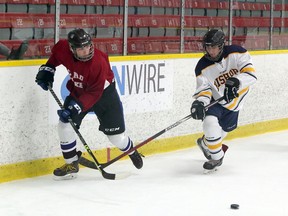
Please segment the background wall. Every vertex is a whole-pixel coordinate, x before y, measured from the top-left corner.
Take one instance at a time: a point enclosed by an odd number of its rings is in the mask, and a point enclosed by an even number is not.
[[[61,152],[57,132],[57,124],[55,120],[57,105],[49,93],[42,90],[35,82],[35,78],[39,65],[12,67],[0,67],[0,93],[1,97],[0,110],[0,119],[2,126],[0,132],[0,168],[11,166],[15,167],[20,164],[37,160],[44,161],[48,158],[61,158]],[[155,103],[151,104],[155,111],[147,111],[140,109],[147,106],[147,95],[137,94],[145,99],[136,103],[125,96],[121,96],[125,110],[130,110],[126,115],[127,134],[137,143],[144,140],[189,114],[195,87],[195,81],[194,68],[200,55],[175,55],[145,56],[146,60],[141,58],[125,57],[111,58],[111,66],[119,67],[124,62],[126,66],[138,64],[156,64],[160,62],[164,64],[160,73],[164,76],[163,80],[167,79],[163,84],[164,92],[149,93],[155,98]],[[281,51],[277,53],[267,52],[258,52],[252,53],[255,67],[257,72],[258,81],[253,87],[243,109],[240,113],[239,126],[277,119],[284,119],[288,117],[286,100],[288,92],[288,87],[285,80],[288,73],[286,63],[288,51]],[[98,121],[94,115],[89,115],[82,123],[81,132],[91,149],[102,149],[110,146],[104,135],[98,131]],[[158,140],[165,140],[176,137],[183,137],[202,132],[201,122],[192,119],[161,135]],[[62,68],[57,71],[54,87],[57,95],[61,95],[61,86],[65,72]],[[189,143],[183,143],[183,145],[194,145],[194,140],[189,139]],[[166,100],[171,100],[172,103],[164,106]],[[82,144],[78,143],[79,149],[84,151]],[[140,73],[140,66],[134,73]],[[161,94],[165,94],[166,90],[166,96],[161,99]],[[131,111],[131,106],[135,108],[135,112]],[[36,173],[26,176],[40,175]],[[157,110],[157,102],[159,105],[160,109]],[[132,96],[138,98],[136,93]],[[51,166],[46,172],[51,171]],[[176,145],[182,146],[181,142]]]

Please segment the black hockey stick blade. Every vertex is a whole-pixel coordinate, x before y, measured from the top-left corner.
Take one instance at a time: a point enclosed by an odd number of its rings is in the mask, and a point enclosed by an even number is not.
[[[85,148],[89,154],[93,159],[93,162],[91,161],[94,165],[95,169],[98,169],[102,175],[104,179],[115,180],[116,178],[116,174],[107,173],[102,166],[97,160],[90,148],[82,136],[76,125],[74,123],[70,117],[68,120],[75,132],[78,136]],[[48,88],[50,92],[61,109],[65,109],[64,108],[61,102],[58,97],[54,91],[51,86],[48,86]],[[81,164],[80,161],[79,163]]]
[[[89,149],[86,148],[86,145],[84,145],[90,155],[93,159],[94,160],[93,162],[91,161],[89,162],[93,163],[93,164],[95,168],[96,169],[100,171],[102,175],[105,179],[114,180],[116,179],[116,174],[108,173],[104,170],[104,166],[103,168],[102,165],[98,162],[96,158],[89,147],[88,147]],[[81,161],[80,163],[81,158],[84,158],[82,157],[79,158],[79,162],[81,165]],[[86,160],[90,161],[87,159],[86,159]]]
[[[101,167],[104,168],[108,166],[119,160],[130,153],[131,152],[139,148],[158,137],[169,130],[175,127],[184,122],[192,117],[191,114],[190,114],[185,117],[166,128],[152,136],[145,140],[128,151],[123,153],[111,160],[106,163],[101,164]],[[93,169],[98,169],[98,168],[93,161],[90,161],[89,159],[82,157],[79,159],[79,163],[83,166]],[[222,97],[218,99],[205,106],[205,110],[207,110],[212,106],[216,104],[224,99],[224,97]]]
[[[81,156],[78,161],[80,165],[81,165],[88,168],[94,169],[98,169],[94,162],[82,156]]]
[[[102,168],[102,172],[101,170],[102,174],[102,176],[106,179],[111,180],[115,180],[116,178],[116,174],[109,173],[105,172]]]

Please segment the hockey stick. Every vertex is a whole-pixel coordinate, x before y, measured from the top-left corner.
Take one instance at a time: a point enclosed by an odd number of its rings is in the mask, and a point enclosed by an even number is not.
[[[85,148],[89,154],[93,159],[94,162],[90,161],[96,169],[97,169],[101,172],[102,176],[106,179],[115,180],[117,175],[109,173],[105,172],[102,166],[98,161],[94,155],[90,148],[82,136],[80,132],[76,126],[73,122],[71,118],[68,118],[68,120],[74,130],[78,136]],[[50,92],[59,106],[63,111],[64,107],[54,91],[51,86],[48,86],[48,88]]]
[[[144,145],[158,137],[168,131],[186,121],[192,117],[191,114],[190,114],[185,117],[166,128],[164,129],[152,136],[132,148],[128,151],[123,153],[111,160],[106,163],[101,164],[102,168],[109,166],[115,162],[119,160],[133,151],[136,150]],[[97,169],[97,166],[91,161],[83,157],[82,157],[79,159],[79,163],[84,166],[89,168],[96,169]],[[218,99],[205,106],[205,110],[207,110],[212,106],[224,99],[224,97],[222,97]]]

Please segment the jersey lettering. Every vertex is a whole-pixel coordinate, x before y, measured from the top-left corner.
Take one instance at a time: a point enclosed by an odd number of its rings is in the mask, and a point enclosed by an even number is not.
[[[83,88],[83,83],[84,77],[83,75],[79,75],[77,72],[73,72],[73,74],[69,69],[68,71],[69,73],[72,81],[73,81],[75,87],[79,88]]]
[[[73,79],[78,79],[82,81],[84,80],[84,78],[81,74],[80,76],[77,72],[74,72],[73,77]]]
[[[78,82],[74,81],[74,83],[75,87],[82,88],[83,88],[83,83],[82,82]]]
[[[219,91],[220,86],[226,83],[226,80],[235,75],[239,72],[238,71],[237,69],[230,69],[229,71],[221,75],[215,79],[214,84],[217,88]]]

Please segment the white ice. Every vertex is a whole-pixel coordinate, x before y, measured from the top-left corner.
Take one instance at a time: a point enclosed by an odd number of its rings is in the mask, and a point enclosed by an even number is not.
[[[198,216],[287,216],[288,212],[287,200],[288,194],[288,131],[282,131],[250,137],[226,141],[229,147],[222,165],[216,173],[203,175],[202,164],[206,161],[200,150],[196,147],[190,149],[144,157],[144,168],[137,171],[129,160],[117,162],[105,169],[109,172],[116,173],[128,172],[132,175],[120,180],[107,180],[102,178],[98,171],[85,168],[81,169],[76,180],[54,181],[50,175],[5,183],[0,184],[0,216],[62,216],[66,215],[103,216],[189,216],[193,215]],[[240,208],[236,210],[229,209],[232,203],[240,204]]]

